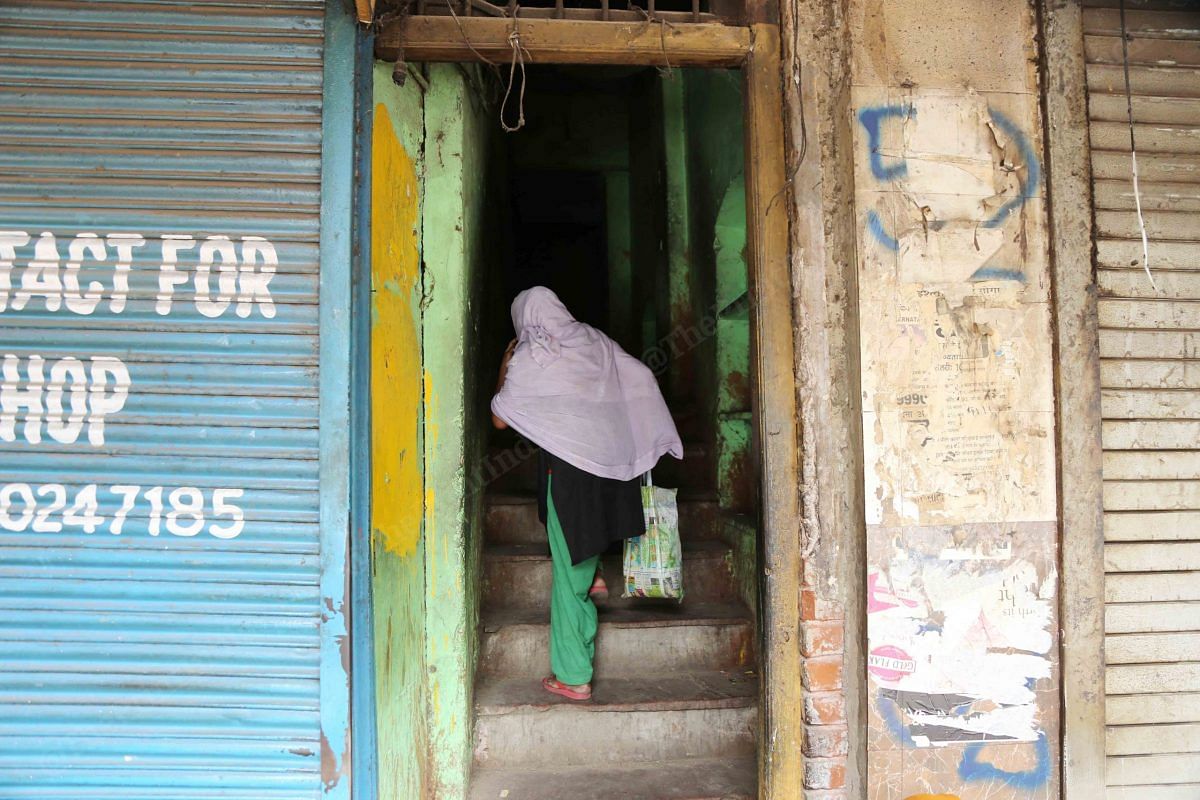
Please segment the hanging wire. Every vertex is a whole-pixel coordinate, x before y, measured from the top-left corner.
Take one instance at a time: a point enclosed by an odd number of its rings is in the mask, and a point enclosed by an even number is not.
[[[472,52],[480,61],[488,66],[499,75],[498,66],[493,62],[478,51],[470,40],[458,16],[454,10],[452,1],[446,4],[450,14],[456,24],[461,37],[464,42]]]
[[[643,26],[657,24],[659,28],[660,46],[663,58],[663,64],[658,66],[657,70],[663,78],[672,78],[675,69],[671,63],[667,45],[667,38],[668,29],[674,30],[675,26],[662,17],[658,16],[653,9],[653,3],[648,3],[651,7],[649,11],[631,2],[628,7],[642,16],[643,20]]]
[[[524,111],[524,102],[526,83],[525,58],[529,53],[520,40],[517,16],[520,9],[519,5],[512,5],[513,27],[508,39],[513,55],[506,89],[499,113],[501,127],[506,132],[511,133],[520,130],[526,123]],[[504,83],[499,65],[482,54],[471,42],[453,6],[453,0],[448,0],[447,7],[458,28],[461,38],[479,61],[491,69],[499,82]],[[506,121],[507,104],[512,90],[518,62],[521,70],[521,85],[519,97],[518,119],[515,126],[508,125]],[[481,87],[480,92],[481,98],[485,94]]]
[[[1148,236],[1141,203],[1139,180],[1136,153],[1134,121],[1132,106],[1132,98],[1129,66],[1128,43],[1125,12],[1125,0],[1119,0],[1120,30],[1122,46],[1123,65],[1130,143],[1132,181],[1137,215],[1140,231],[1143,255],[1142,263],[1146,275],[1153,289],[1158,290],[1149,266],[1148,249]]]
[[[502,128],[507,134],[518,131],[526,125],[524,110],[525,102],[525,93],[527,82],[525,66],[525,57],[530,54],[521,41],[518,26],[519,5],[514,11],[513,18],[513,26],[508,39],[512,52],[512,57],[507,86],[501,106],[499,115]],[[506,114],[507,105],[511,94],[518,64],[521,72],[521,84],[518,102],[518,118],[515,125],[511,126],[507,123]]]

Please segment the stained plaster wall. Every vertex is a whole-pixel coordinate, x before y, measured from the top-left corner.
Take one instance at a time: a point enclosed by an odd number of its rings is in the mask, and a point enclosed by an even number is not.
[[[487,141],[494,129],[493,116],[476,89],[482,82],[455,64],[429,65],[425,98],[425,170],[422,227],[424,261],[422,335],[424,422],[426,575],[426,655],[429,710],[432,796],[448,800],[465,796],[472,755],[472,721],[474,670],[477,657],[482,539],[482,481],[478,478],[484,459],[483,422],[477,402],[480,291],[485,260],[490,257],[486,232]]]
[[[1034,12],[1023,0],[961,0],[950,5],[922,0],[856,0],[850,4],[855,205],[857,236],[867,575],[867,755],[869,797],[902,800],[937,795],[967,800],[1058,796],[1057,540],[1054,414],[1046,221],[1041,164],[1042,145]]]
[[[722,531],[733,548],[731,569],[740,594],[753,609],[757,599],[756,559],[755,488],[757,484],[751,454],[749,316],[747,289],[745,185],[742,112],[742,72],[730,70],[681,69],[662,80],[682,82],[681,112],[686,172],[686,275],[688,318],[675,317],[695,334],[672,339],[673,348],[688,349],[695,360],[690,395],[702,404],[699,410],[706,422],[706,446],[712,449],[716,488],[722,510],[748,515],[737,519],[726,517]]]
[[[423,83],[411,78],[401,87],[394,85],[390,63],[375,68],[372,156],[372,564],[380,798],[388,799],[464,797],[471,756],[471,705],[479,604],[480,482],[473,473],[482,463],[481,427],[475,403],[476,318],[484,248],[485,147],[467,146],[486,140],[485,110],[472,93],[466,73],[448,65],[430,66]]]
[[[687,82],[685,73],[674,70],[658,77],[658,88],[661,99],[665,222],[665,292],[659,292],[658,301],[667,307],[660,311],[660,320],[665,313],[665,325],[662,329],[671,345],[670,367],[661,377],[665,379],[667,396],[676,401],[677,409],[681,404],[700,405],[691,412],[708,417],[707,375],[701,366],[704,352],[710,350],[705,336],[695,343],[681,334],[695,329],[704,312],[700,310],[705,284],[712,285],[695,262],[693,212],[693,196],[686,94]]]
[[[423,535],[422,394],[420,303],[420,182],[424,133],[422,92],[414,80],[399,88],[391,79],[391,65],[377,65],[373,75],[375,108],[372,126],[371,223],[371,370],[372,462],[371,551],[374,623],[379,793],[380,798],[425,798],[428,778],[427,696],[425,650],[425,540]]]

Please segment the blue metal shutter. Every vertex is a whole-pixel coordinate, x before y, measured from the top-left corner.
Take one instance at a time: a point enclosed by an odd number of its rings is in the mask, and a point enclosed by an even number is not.
[[[318,477],[318,325],[324,3],[320,0],[134,0],[0,3],[0,798],[311,798],[322,794],[320,537]]]

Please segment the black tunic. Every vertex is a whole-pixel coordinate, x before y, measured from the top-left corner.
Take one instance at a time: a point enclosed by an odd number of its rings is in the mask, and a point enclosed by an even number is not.
[[[611,543],[645,534],[645,526],[641,502],[639,478],[623,481],[594,476],[542,450],[539,454],[538,487],[539,518],[545,525],[547,517],[547,474],[552,472],[554,480],[550,483],[555,508],[573,563],[578,564],[607,550]]]

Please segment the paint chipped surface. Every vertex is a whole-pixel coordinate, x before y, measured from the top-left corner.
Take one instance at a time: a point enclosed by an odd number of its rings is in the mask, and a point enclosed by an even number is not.
[[[868,566],[868,679],[876,707],[877,747],[927,748],[974,742],[1037,742],[1045,735],[1037,693],[1052,689],[1056,644],[1054,628],[1056,584],[1052,523],[992,523],[956,526],[872,527],[867,552],[891,556]]]
[[[936,5],[926,0],[856,0],[853,104],[868,576],[867,595],[868,795],[872,800],[1053,798],[1057,796],[1058,687],[1056,470],[1048,266],[1037,80],[1031,66],[1035,28],[1026,3]],[[936,31],[917,24],[937,18]]]
[[[1011,120],[974,91],[950,97],[913,90],[902,103],[864,104],[858,112],[859,185],[872,188],[859,194],[863,319],[879,320],[863,330],[863,392],[869,523],[878,524],[947,523],[1004,520],[1052,520],[1055,514],[1051,356],[1044,233],[1036,157],[1031,156],[1033,129],[1017,131],[1000,146],[993,131],[996,119]],[[868,102],[875,91],[858,92]]]
[[[429,779],[424,624],[423,457],[421,447],[421,382],[419,269],[419,220],[423,141],[423,113],[421,88],[412,80],[401,88],[392,81],[390,65],[378,64],[373,75],[375,107],[372,130],[372,460],[372,559],[376,668],[376,706],[379,797],[426,797]]]
[[[415,166],[398,138],[386,107],[380,103],[376,110],[372,146],[372,359],[371,382],[372,414],[372,523],[386,551],[402,556],[413,553],[421,535],[422,487],[418,430],[421,408],[421,355],[412,297],[420,272],[418,229],[419,187]]]

